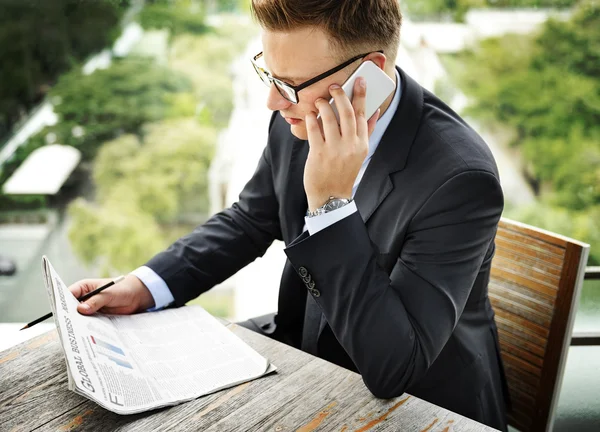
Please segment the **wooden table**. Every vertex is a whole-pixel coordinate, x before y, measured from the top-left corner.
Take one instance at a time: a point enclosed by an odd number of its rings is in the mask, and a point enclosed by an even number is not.
[[[375,399],[365,387],[359,375],[320,359],[252,332],[237,325],[230,325],[231,330],[278,367],[278,373],[177,406],[129,416],[117,415],[68,390],[66,366],[56,331],[51,331],[22,344],[0,353],[0,431],[15,431],[46,430],[56,431],[79,430],[108,431],[120,430],[145,431],[197,430],[216,431],[336,431],[340,432],[361,431],[415,431],[424,432],[493,431],[493,429],[409,395],[405,395],[391,400]]]

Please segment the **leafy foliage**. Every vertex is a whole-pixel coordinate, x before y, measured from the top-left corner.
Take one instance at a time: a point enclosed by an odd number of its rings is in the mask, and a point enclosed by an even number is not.
[[[135,191],[136,195],[134,201],[138,207],[163,224],[171,222],[189,200],[196,200],[196,211],[205,212],[209,209],[206,196],[207,182],[207,171],[212,159],[217,132],[212,128],[202,126],[193,119],[177,119],[148,125],[143,140],[133,135],[124,135],[115,140],[104,145],[96,160],[94,172],[94,179],[97,186],[97,199],[100,203],[109,197],[115,184],[122,184]]]
[[[470,115],[501,122],[512,126],[517,132],[517,137],[513,144],[521,151],[527,162],[528,174],[541,186],[541,207],[531,211],[526,209],[516,212],[524,221],[595,243],[594,248],[600,248],[600,238],[596,223],[588,218],[598,218],[600,203],[600,48],[600,10],[592,0],[581,1],[569,22],[549,21],[538,34],[530,37],[514,35],[485,40],[477,47],[459,56],[463,68],[457,74],[460,85],[474,101],[468,111]],[[600,257],[593,250],[592,258],[599,263]]]
[[[73,146],[81,150],[85,161],[93,161],[93,175],[96,188],[94,203],[79,198],[68,207],[72,222],[70,237],[75,252],[86,263],[102,264],[105,273],[130,270],[143,263],[173,240],[174,233],[183,230],[182,218],[190,214],[205,215],[208,211],[207,175],[217,138],[217,130],[227,125],[233,106],[232,78],[229,70],[231,62],[245,44],[250,33],[242,26],[225,25],[215,28],[205,27],[203,11],[189,13],[197,2],[154,1],[146,4],[146,13],[141,18],[146,28],[169,28],[172,34],[168,65],[161,66],[149,59],[133,57],[114,61],[108,69],[95,71],[91,76],[81,73],[79,67],[61,76],[49,95],[59,119],[57,125],[47,128],[23,146],[0,175],[3,182],[34,149],[46,143],[45,137],[53,133],[56,142]]]
[[[112,66],[104,70],[98,70],[90,75],[85,75],[78,70],[63,75],[50,93],[52,99],[55,103],[55,111],[59,117],[59,123],[48,131],[56,133],[59,143],[71,145],[81,150],[84,159],[91,159],[104,141],[112,139],[121,133],[138,133],[140,128],[144,123],[161,119],[165,116],[169,108],[168,101],[169,95],[190,91],[192,86],[185,77],[144,58],[128,58],[115,61]],[[83,136],[76,136],[73,132],[73,127],[83,127]]]
[[[70,241],[76,253],[82,261],[89,264],[97,263],[98,258],[103,265],[103,273],[107,275],[113,273],[117,269],[130,270],[143,263],[164,246],[161,241],[160,228],[153,218],[133,205],[134,191],[130,189],[121,187],[115,187],[112,196],[100,206],[91,203],[79,198],[70,205],[69,212],[73,222],[69,234]]]
[[[167,0],[151,1],[142,11],[140,15],[140,21],[142,26],[146,29],[168,29],[173,36],[179,35],[185,33],[201,34],[207,31],[207,27],[204,22],[205,11],[202,3],[190,0],[179,0],[176,2],[171,2]]]
[[[172,55],[170,64],[173,69],[187,76],[193,84],[194,94],[198,101],[200,111],[206,111],[200,114],[210,123],[219,128],[225,127],[228,123],[233,107],[233,94],[232,81],[229,69],[232,60],[236,52],[235,46],[228,40],[214,35],[205,35],[198,37],[184,35],[174,40],[172,46]]]
[[[457,21],[462,21],[469,9],[490,7],[499,8],[566,8],[574,5],[578,0],[404,0],[402,3],[403,11],[413,18],[450,17]]]
[[[162,229],[163,224],[177,223],[176,217],[183,211],[207,212],[207,174],[212,157],[216,133],[214,129],[201,126],[193,119],[178,119],[153,124],[146,127],[143,140],[134,135],[124,135],[104,145],[95,160],[94,178],[97,189],[96,205],[78,199],[69,209],[74,222],[71,232],[71,240],[76,253],[89,265],[100,257],[106,257],[107,269],[125,271],[135,268],[166,246],[167,242]],[[133,239],[132,243],[121,249],[118,245],[124,242],[129,243],[129,238]]]
[[[58,83],[50,92],[50,97],[55,103],[54,109],[60,120],[55,126],[47,127],[18,149],[10,161],[4,164],[0,172],[0,186],[8,179],[33,150],[45,144],[45,137],[49,134],[54,134],[58,143],[74,146],[80,150],[84,160],[92,159],[101,145],[106,141],[115,137],[122,133],[140,134],[140,128],[147,122],[178,115],[184,109],[174,102],[194,96],[184,92],[191,90],[191,84],[184,76],[164,67],[160,67],[148,59],[138,58],[117,60],[109,69],[97,71],[90,75],[85,75],[78,70],[74,70],[61,76]],[[0,202],[3,208],[29,208],[36,204],[43,205],[44,201],[37,197],[18,196],[14,197],[7,196],[0,193]],[[190,110],[189,103],[185,112],[194,112],[194,106]]]
[[[91,54],[104,48],[116,38],[119,20],[129,4],[129,0],[108,0],[88,2],[77,0],[32,0],[26,1],[9,0],[0,2],[0,57],[4,66],[0,70],[0,139],[5,136],[18,120],[20,116],[41,100],[58,76]]]

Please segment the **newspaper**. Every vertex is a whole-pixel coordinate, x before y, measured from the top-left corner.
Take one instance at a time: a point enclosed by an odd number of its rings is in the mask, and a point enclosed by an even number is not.
[[[274,366],[246,344],[202,308],[196,306],[130,315],[105,315],[83,316],[76,311],[78,302],[53,268],[48,259],[43,257],[42,270],[57,328],[66,359],[69,389],[118,414],[132,414],[177,404],[258,378],[275,370]]]

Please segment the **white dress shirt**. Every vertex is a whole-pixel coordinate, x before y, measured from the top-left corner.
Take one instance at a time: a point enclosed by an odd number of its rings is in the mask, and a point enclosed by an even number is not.
[[[396,88],[394,96],[390,105],[384,114],[377,122],[374,130],[369,139],[369,151],[360,169],[353,186],[352,194],[353,198],[368,166],[372,156],[376,150],[398,107],[401,97],[400,75],[396,69]],[[161,309],[167,306],[173,302],[174,298],[164,280],[148,267],[144,266],[138,268],[131,273],[140,279],[150,291],[155,301],[155,307],[147,310],[152,311]],[[353,200],[352,202],[340,208],[325,214],[309,218],[305,216],[305,223],[304,230],[308,230],[309,234],[312,235],[349,216],[358,210]]]

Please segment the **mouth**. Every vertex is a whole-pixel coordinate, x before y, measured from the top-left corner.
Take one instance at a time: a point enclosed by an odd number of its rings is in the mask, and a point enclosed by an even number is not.
[[[304,120],[296,118],[291,117],[287,117],[283,116],[286,121],[287,122],[291,125],[295,125],[298,124]]]

